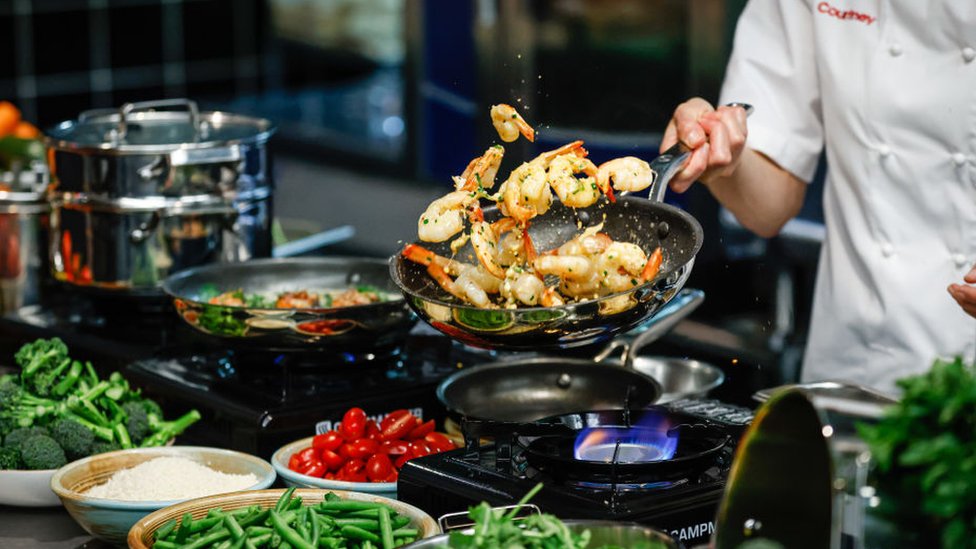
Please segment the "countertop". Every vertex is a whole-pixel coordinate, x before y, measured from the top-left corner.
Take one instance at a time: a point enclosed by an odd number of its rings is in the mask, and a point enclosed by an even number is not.
[[[0,546],[4,549],[72,549],[76,548],[97,549],[109,548],[113,546],[91,537],[74,521],[63,507],[35,508],[24,508],[5,506],[0,506]]]

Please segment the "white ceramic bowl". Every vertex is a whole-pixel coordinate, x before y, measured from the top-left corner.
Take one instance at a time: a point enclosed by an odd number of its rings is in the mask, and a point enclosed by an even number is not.
[[[380,482],[353,482],[334,480],[329,480],[301,474],[288,468],[288,461],[293,454],[311,446],[313,436],[284,445],[272,455],[271,463],[277,473],[282,479],[286,486],[301,488],[316,488],[360,492],[378,495],[393,499],[397,498],[397,485],[394,481],[390,483]]]
[[[127,534],[132,525],[150,513],[190,498],[162,501],[130,501],[89,497],[83,493],[91,487],[105,482],[117,471],[129,468],[158,457],[183,457],[205,465],[215,470],[232,474],[254,474],[259,481],[243,490],[258,490],[268,488],[275,480],[275,472],[266,461],[245,453],[215,448],[186,446],[127,449],[95,455],[68,464],[56,471],[51,479],[49,488],[59,497],[71,516],[92,536],[117,545],[125,544]]]
[[[61,501],[51,488],[51,479],[57,470],[52,468],[47,470],[0,470],[0,505],[5,505],[25,507],[40,507],[61,506]]]

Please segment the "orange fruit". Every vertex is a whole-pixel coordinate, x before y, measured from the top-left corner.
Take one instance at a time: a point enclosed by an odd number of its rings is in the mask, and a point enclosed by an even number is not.
[[[4,136],[12,133],[20,121],[21,117],[19,109],[11,103],[7,101],[0,101],[0,136]]]
[[[13,131],[13,136],[23,139],[35,139],[41,134],[37,127],[30,123],[22,120],[16,126]]]

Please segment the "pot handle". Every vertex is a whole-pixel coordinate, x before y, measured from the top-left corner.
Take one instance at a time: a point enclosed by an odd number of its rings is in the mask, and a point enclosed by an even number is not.
[[[648,198],[655,202],[663,202],[664,195],[670,181],[684,165],[691,152],[689,148],[679,141],[652,161],[650,165],[653,175],[653,179]],[[754,110],[751,104],[738,102],[732,102],[724,105],[730,107],[743,107],[748,117]],[[627,193],[618,193],[622,195]]]
[[[620,352],[620,364],[629,368],[631,364],[632,356],[639,349],[655,341],[668,332],[682,320],[688,316],[704,301],[705,294],[702,290],[685,288],[679,292],[676,296],[649,319],[626,336],[613,340],[592,359],[596,362],[602,362],[615,353]],[[634,338],[628,342],[629,334],[637,334]]]
[[[473,526],[474,524],[468,516],[469,511],[461,511],[442,515],[437,520],[442,532],[447,533],[451,531]],[[536,504],[527,503],[521,505],[517,504],[502,506],[493,506],[491,511],[507,511],[518,508],[519,512],[513,518],[514,521],[520,520],[531,514],[541,514],[541,510]],[[463,517],[463,521],[454,520]]]
[[[642,348],[657,340],[672,329],[679,323],[687,317],[703,303],[705,296],[703,290],[693,289],[684,289],[654,316],[656,321],[636,336],[630,344],[624,360],[624,367],[632,368],[634,358]]]
[[[158,108],[175,107],[185,107],[189,113],[189,121],[194,133],[195,141],[199,136],[200,131],[199,120],[199,110],[196,102],[192,100],[184,98],[169,99],[124,103],[119,110],[119,121],[115,131],[115,135],[111,135],[112,141],[123,141],[127,135],[128,127],[128,116],[137,111],[150,110]]]

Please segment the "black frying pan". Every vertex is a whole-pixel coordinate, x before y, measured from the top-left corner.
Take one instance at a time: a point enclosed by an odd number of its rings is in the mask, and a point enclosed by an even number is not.
[[[534,350],[575,347],[603,341],[633,328],[650,317],[680,290],[690,273],[696,255],[702,243],[702,228],[690,214],[673,206],[640,198],[627,196],[618,198],[615,204],[603,202],[585,209],[573,210],[556,202],[546,214],[533,220],[529,233],[537,249],[544,250],[556,247],[579,234],[582,227],[604,222],[602,230],[615,240],[636,243],[648,253],[661,245],[664,259],[660,272],[654,280],[627,291],[592,300],[555,307],[521,307],[517,309],[483,309],[462,303],[442,289],[429,275],[424,267],[397,255],[390,260],[391,277],[403,292],[407,302],[420,317],[442,332],[461,341],[479,347],[512,350]],[[451,256],[449,243],[418,243],[442,256]],[[455,258],[471,263],[477,262],[469,244]],[[493,221],[501,217],[496,207],[484,210],[486,220]]]
[[[649,192],[649,199],[621,196],[612,204],[604,201],[585,209],[572,209],[555,202],[549,212],[533,220],[529,232],[537,250],[547,250],[560,245],[581,232],[582,228],[604,222],[603,231],[615,240],[636,243],[648,254],[660,245],[664,256],[664,262],[656,278],[631,290],[592,300],[555,307],[535,307],[512,310],[486,310],[462,303],[439,287],[422,266],[409,261],[398,254],[390,259],[391,276],[417,314],[441,332],[470,345],[501,350],[541,350],[576,347],[603,341],[633,328],[653,315],[679,291],[690,274],[696,255],[702,245],[703,233],[698,221],[687,212],[663,203],[663,196],[671,179],[682,168],[691,151],[679,142],[656,158],[650,165],[656,176]],[[449,243],[415,242],[443,256],[451,256]],[[470,244],[459,253],[459,260],[476,263]],[[501,214],[493,207],[484,211],[487,221],[497,220]],[[729,103],[745,109],[748,116],[753,107],[743,103]]]
[[[307,258],[260,259],[241,263],[215,264],[190,269],[174,274],[165,280],[162,287],[174,300],[174,304],[182,319],[199,331],[235,343],[266,349],[290,349],[325,350],[338,352],[384,348],[403,339],[416,320],[389,277],[386,261],[379,259],[344,257]],[[213,305],[207,301],[215,290],[220,293],[240,289],[245,293],[274,294],[287,291],[308,290],[340,290],[359,284],[371,285],[382,291],[387,298],[380,302],[346,307],[303,309],[260,308]]]

